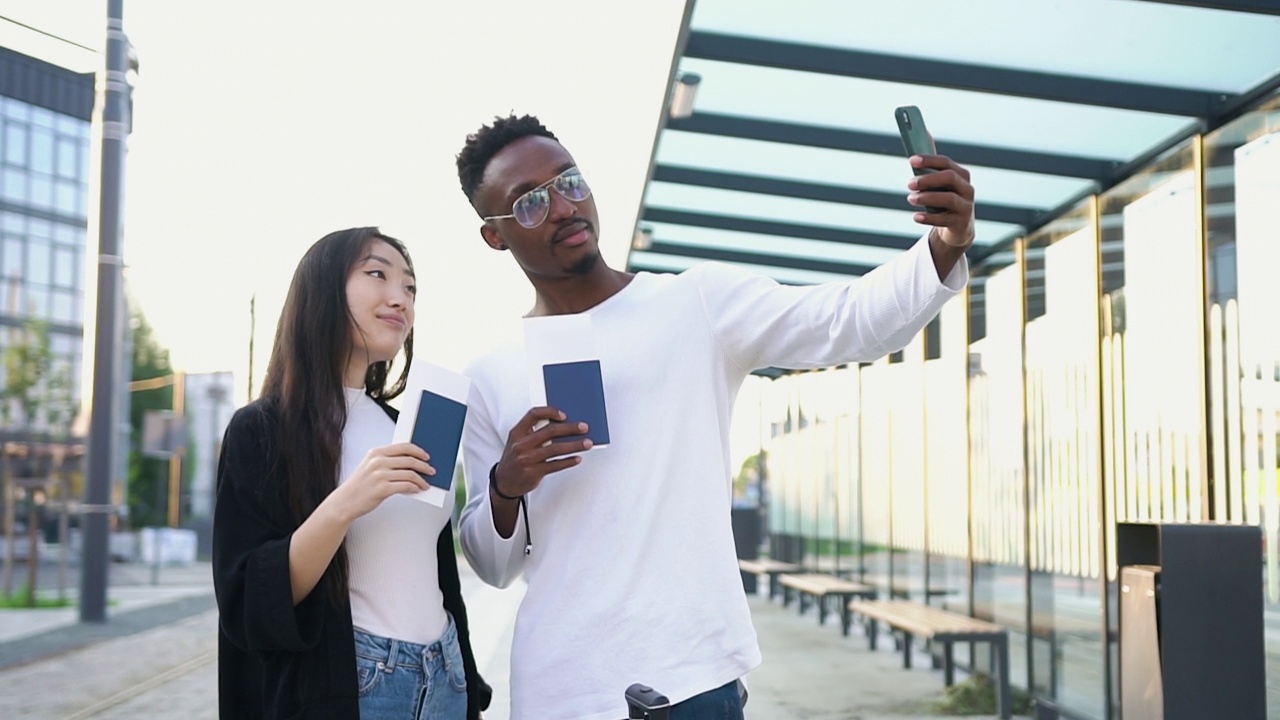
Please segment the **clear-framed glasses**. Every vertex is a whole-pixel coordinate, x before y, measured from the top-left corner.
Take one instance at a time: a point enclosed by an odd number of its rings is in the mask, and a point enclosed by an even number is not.
[[[511,214],[488,216],[481,218],[485,221],[504,219],[515,219],[523,228],[532,229],[542,224],[549,215],[551,204],[550,189],[554,188],[558,193],[568,200],[576,203],[587,199],[592,194],[578,167],[571,167],[545,183],[523,194],[513,202]]]

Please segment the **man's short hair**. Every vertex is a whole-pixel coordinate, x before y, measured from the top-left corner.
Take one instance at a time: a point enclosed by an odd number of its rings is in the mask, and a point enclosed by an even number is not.
[[[465,145],[457,157],[458,174],[462,189],[468,200],[474,204],[474,195],[481,185],[487,165],[497,153],[516,140],[531,136],[539,136],[558,141],[555,135],[544,126],[536,116],[528,115],[517,117],[513,114],[506,117],[496,117],[492,125],[484,125],[476,132],[468,136]]]

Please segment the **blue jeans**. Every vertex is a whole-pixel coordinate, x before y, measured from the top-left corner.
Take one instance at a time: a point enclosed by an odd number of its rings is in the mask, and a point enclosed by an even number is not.
[[[416,644],[373,635],[359,629],[355,631],[356,661],[360,716],[362,720],[467,720],[467,703],[466,678],[455,626],[451,616],[445,631],[439,640],[429,645]]]
[[[736,680],[719,688],[702,693],[672,706],[669,720],[744,720],[743,709]]]

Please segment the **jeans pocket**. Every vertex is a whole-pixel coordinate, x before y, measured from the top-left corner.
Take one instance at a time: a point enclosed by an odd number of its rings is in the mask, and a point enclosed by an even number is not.
[[[357,655],[356,659],[357,677],[358,697],[364,698],[375,689],[384,675],[382,662],[363,657]]]

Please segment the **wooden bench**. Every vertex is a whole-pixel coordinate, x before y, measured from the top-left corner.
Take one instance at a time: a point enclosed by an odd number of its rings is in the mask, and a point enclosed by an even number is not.
[[[778,576],[787,573],[797,573],[802,571],[802,566],[767,558],[760,559],[739,559],[739,567],[742,572],[758,575],[767,575],[769,579],[769,597],[771,601],[779,591]]]
[[[825,624],[828,597],[836,597],[840,599],[840,610],[843,635],[848,636],[851,622],[851,616],[848,608],[849,602],[855,598],[876,598],[876,589],[872,586],[824,574],[812,573],[784,574],[779,577],[779,582],[784,588],[784,605],[790,605],[790,590],[795,590],[800,597],[799,610],[802,615],[807,609],[806,597],[812,597],[817,604],[819,625]]]
[[[868,621],[868,633],[871,649],[877,646],[877,623],[881,622],[903,633],[904,668],[911,668],[912,638],[917,637],[942,644],[944,656],[943,666],[945,682],[949,688],[954,682],[953,642],[991,642],[995,664],[995,679],[998,688],[997,707],[1000,719],[1011,718],[1012,706],[1011,700],[1008,637],[1006,629],[999,625],[948,611],[905,600],[855,600],[848,603],[847,610],[865,617]]]

